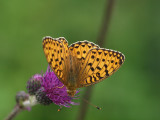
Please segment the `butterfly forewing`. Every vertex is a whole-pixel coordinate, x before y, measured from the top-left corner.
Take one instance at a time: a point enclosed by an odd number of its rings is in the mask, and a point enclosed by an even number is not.
[[[84,62],[84,68],[80,73],[82,77],[79,80],[79,87],[82,87],[91,85],[99,82],[113,74],[122,64],[124,61],[124,55],[119,52],[111,50],[104,49],[98,48],[96,49],[91,49],[88,54]]]
[[[59,79],[63,82],[64,82],[64,77],[65,79],[64,75],[65,75],[64,73],[66,72],[65,67],[65,62],[67,57],[66,55],[68,54],[65,54],[65,49],[63,43],[64,42],[57,39],[55,39],[51,37],[45,37],[43,40],[43,49],[48,62],[50,66]]]
[[[61,43],[62,41],[63,46],[65,50],[64,52],[66,57],[69,55],[68,45],[68,41],[63,37],[60,37],[56,39],[59,40]]]
[[[99,48],[99,46],[91,42],[89,42],[85,40],[86,41],[81,41],[74,43],[69,46],[70,53],[73,57],[74,55],[79,61],[80,59],[82,64],[83,62],[86,57],[89,50],[93,48]]]

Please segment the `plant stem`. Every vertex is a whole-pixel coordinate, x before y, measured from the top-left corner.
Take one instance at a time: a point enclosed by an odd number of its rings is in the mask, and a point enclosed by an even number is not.
[[[102,21],[102,22],[99,33],[97,39],[97,43],[101,46],[105,45],[105,38],[107,35],[108,30],[109,26],[109,24],[111,17],[112,12],[115,1],[116,0],[107,0],[106,5],[105,12],[104,10],[104,15]],[[80,109],[77,117],[77,120],[83,120],[85,119],[88,108],[88,103],[86,103],[86,102],[82,100],[81,103]],[[86,100],[90,101],[92,94],[93,90],[93,86],[89,86],[91,87],[87,87],[85,92],[83,98],[88,99]]]
[[[88,103],[82,100],[81,102],[80,108],[77,120],[84,120],[88,109]],[[86,88],[86,90],[84,94],[82,99],[83,99],[83,98],[88,100],[89,101],[90,101],[91,95],[93,88],[93,86],[88,86],[90,87]]]
[[[99,32],[97,39],[98,46],[99,44],[101,47],[105,45],[105,38],[106,38],[108,33],[109,25],[111,18],[111,16],[112,14],[115,1],[116,0],[106,0],[109,2],[106,2],[106,7],[104,12],[104,16],[103,17],[101,26]]]
[[[5,120],[12,120],[16,115],[20,113],[23,109],[19,107],[21,106],[17,105],[16,105],[9,115],[7,117]]]
[[[9,115],[7,117],[5,120],[11,120],[17,116],[21,111],[26,110],[30,111],[32,106],[37,105],[35,104],[39,104],[38,103],[35,96],[33,94],[32,96],[28,94],[23,91],[21,91],[17,93],[16,98],[16,103],[17,101],[16,105]]]

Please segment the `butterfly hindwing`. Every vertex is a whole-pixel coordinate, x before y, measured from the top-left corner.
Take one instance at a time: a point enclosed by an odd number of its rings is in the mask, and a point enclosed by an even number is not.
[[[124,55],[119,52],[111,50],[99,48],[95,48],[97,49],[91,49],[87,55],[87,56],[84,62],[85,68],[81,70],[80,74],[82,74],[79,76],[83,76],[79,79],[79,87],[82,87],[91,85],[99,82],[113,74],[123,63],[124,61]]]

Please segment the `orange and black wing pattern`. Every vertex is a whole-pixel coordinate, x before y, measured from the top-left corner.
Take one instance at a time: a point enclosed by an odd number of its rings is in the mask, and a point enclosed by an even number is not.
[[[79,80],[79,87],[83,87],[91,85],[99,82],[110,76],[116,71],[118,70],[123,63],[125,58],[123,54],[117,51],[107,49],[99,48],[94,48],[96,49],[91,49],[88,53],[86,59],[84,61],[84,67],[85,68],[81,69],[80,75],[81,73],[81,78]]]
[[[79,41],[70,45],[69,48],[70,54],[74,57],[76,57],[79,61],[80,59],[82,66],[85,58],[86,58],[87,54],[88,53],[90,49],[95,48],[99,48],[99,46],[91,42],[85,40],[83,41]]]
[[[66,51],[68,54],[68,42],[64,39],[66,38],[53,38],[48,36],[43,38],[43,49],[48,62],[51,68],[59,79],[63,82],[64,82],[65,74],[66,71],[65,66],[65,62],[67,58],[67,56]]]
[[[56,38],[49,37],[45,37],[43,40],[43,49],[48,62],[50,66],[56,75],[67,87],[69,86],[73,89],[89,86],[99,82],[110,76],[116,71],[117,71],[124,62],[125,58],[125,56],[121,53],[117,51],[101,48],[97,45],[91,42],[84,40],[86,41],[81,41],[71,44],[68,48],[68,43],[66,39],[64,37]]]

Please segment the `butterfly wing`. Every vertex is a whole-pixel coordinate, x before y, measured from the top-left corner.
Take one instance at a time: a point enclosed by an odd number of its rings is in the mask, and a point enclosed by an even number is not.
[[[67,75],[63,73],[65,73],[67,68],[66,67],[65,63],[68,57],[68,42],[64,39],[66,38],[59,38],[45,37],[43,40],[43,49],[48,62],[51,68],[59,79],[62,80],[60,81],[64,83],[66,82],[65,79],[65,75]]]
[[[63,37],[58,37],[60,38],[56,38],[61,42],[62,42],[64,49],[65,56],[68,57],[69,53],[68,46],[68,41]]]
[[[125,58],[123,54],[117,51],[110,50],[106,49],[98,48],[92,48],[88,53],[84,61],[84,65],[80,72],[80,76],[81,76],[79,80],[77,81],[79,82],[78,84],[79,86],[77,87],[83,87],[91,85],[99,82],[110,76],[116,71],[120,68],[119,67],[123,64]]]
[[[68,78],[70,83],[71,82],[73,82],[69,80],[72,79],[75,75],[76,76],[74,81],[76,81],[74,85],[76,85],[78,83],[78,79],[80,76],[79,77],[80,73],[79,75],[81,69],[82,69],[83,64],[88,52],[93,48],[99,48],[99,46],[91,42],[85,40],[83,41],[79,41],[74,43],[69,46],[69,53],[71,57],[70,62],[71,60],[70,66],[71,64],[72,71],[74,71],[74,76],[73,75],[73,73],[71,73],[72,75],[70,75],[72,78]]]
[[[99,48],[99,46],[91,42],[89,42],[85,40],[86,41],[81,41],[74,43],[69,46],[69,59],[67,59],[67,62],[66,62],[68,70],[67,73],[67,78],[66,76],[67,81],[66,86],[68,86],[68,89],[76,89],[79,83],[78,80],[80,76],[79,75],[81,74],[79,74],[84,62],[85,57],[86,58],[88,51],[94,48]]]
[[[70,45],[69,48],[70,53],[71,55],[79,60],[80,60],[80,61],[82,64],[83,65],[84,60],[86,57],[89,50],[93,48],[99,48],[99,46],[91,42],[85,40],[83,41],[79,41]]]
[[[68,47],[68,42],[64,39],[66,38],[57,38],[55,39],[51,37],[45,37],[43,40],[43,48],[48,62],[54,72],[61,81],[67,86],[71,83],[73,88],[88,86],[99,82],[113,74],[122,65],[124,61],[124,55],[119,52],[111,50],[98,48],[100,47],[99,46],[93,43],[87,41],[83,41],[77,42],[73,44]],[[75,81],[76,79],[76,83],[72,83]]]

